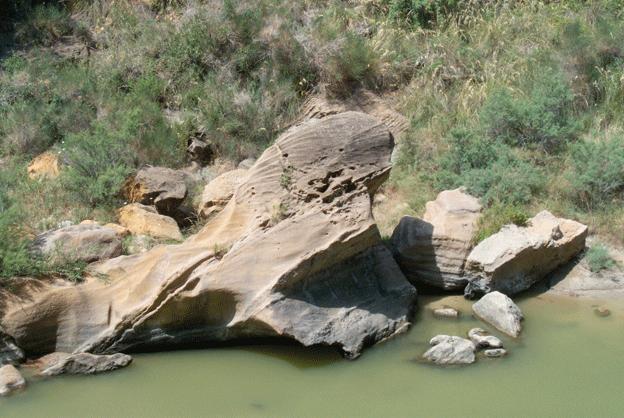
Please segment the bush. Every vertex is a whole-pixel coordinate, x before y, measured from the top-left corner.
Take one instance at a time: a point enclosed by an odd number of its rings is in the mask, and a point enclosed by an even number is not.
[[[609,253],[607,247],[599,243],[594,245],[586,252],[585,257],[589,267],[592,272],[598,272],[605,269],[610,269],[616,267],[616,262],[612,258]]]
[[[496,144],[486,139],[481,138],[467,130],[463,129],[453,131],[449,143],[450,149],[439,158],[437,169],[432,176],[437,189],[447,189],[465,186],[471,194],[480,197],[485,205],[491,205],[497,202],[509,204],[526,204],[544,187],[544,180],[540,170],[528,162],[517,156],[513,150],[502,144]]]
[[[609,139],[598,141],[585,141],[574,144],[571,148],[568,162],[569,166],[567,178],[571,185],[573,194],[572,198],[579,204],[587,208],[603,205],[614,199],[621,199],[624,188],[624,137],[616,136]]]
[[[475,244],[496,233],[505,225],[514,224],[520,226],[526,226],[529,216],[524,207],[514,205],[497,203],[485,209],[479,221],[477,231],[474,236],[473,241]]]
[[[408,25],[417,24],[424,27],[429,27],[440,19],[458,8],[460,0],[391,0],[389,5],[388,12],[389,17],[394,20]]]
[[[494,140],[502,142],[509,145],[540,149],[550,153],[560,150],[564,144],[575,138],[579,127],[573,112],[573,104],[574,96],[568,85],[560,74],[551,71],[537,77],[534,81],[527,98],[513,93],[507,88],[500,88],[489,95],[481,112],[481,121],[488,136]]]
[[[73,34],[77,27],[71,18],[68,12],[61,8],[51,5],[43,5],[35,6],[25,21],[18,23],[15,35],[17,41],[24,44],[33,44],[49,46],[53,44],[65,36]]]

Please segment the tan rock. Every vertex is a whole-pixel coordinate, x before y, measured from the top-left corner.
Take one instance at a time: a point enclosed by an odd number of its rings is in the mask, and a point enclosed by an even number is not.
[[[206,219],[222,210],[234,194],[235,189],[245,180],[248,170],[244,169],[236,169],[222,174],[207,184],[203,191],[200,204],[198,210],[199,216]]]
[[[159,214],[155,208],[137,203],[133,203],[125,206],[118,210],[119,223],[133,234],[143,234],[162,239],[170,239],[179,241],[183,239],[181,232],[176,222],[172,218]]]
[[[464,265],[472,247],[472,241],[481,212],[481,206],[478,200],[459,189],[441,192],[435,200],[427,203],[423,220],[409,216],[403,217],[393,233],[392,238],[393,251],[402,270],[410,281],[437,287],[447,290],[455,290],[464,289],[468,281],[464,276]]]
[[[337,347],[348,357],[357,357],[365,347],[407,330],[416,300],[416,291],[405,279],[389,252],[384,246],[371,214],[371,197],[389,174],[393,140],[387,129],[375,119],[360,113],[349,112],[304,123],[287,131],[260,157],[223,211],[212,217],[198,234],[177,245],[160,245],[143,254],[117,258],[98,265],[97,272],[106,275],[107,281],[94,276],[73,287],[24,279],[12,294],[0,291],[3,302],[0,323],[26,352],[50,352],[54,351],[108,353],[141,349],[185,346],[218,342],[273,338],[290,339],[306,346],[321,345]],[[278,222],[272,222],[271,213],[276,204],[284,209]],[[287,188],[283,186],[283,171],[287,169],[291,178]]]
[[[556,217],[547,211],[542,211],[528,221],[528,227],[512,225],[505,226],[497,233],[484,240],[473,249],[468,257],[465,270],[469,283],[465,291],[466,295],[472,297],[493,291],[499,291],[509,296],[527,289],[559,266],[569,261],[584,249],[587,232],[587,226],[571,220]]]
[[[18,390],[22,389],[26,386],[26,382],[20,373],[14,366],[9,364],[4,366],[0,367],[0,396],[6,396]]]
[[[130,235],[130,230],[127,228],[115,223],[108,223],[103,226],[106,228],[112,229],[118,237],[123,238],[129,235]]]
[[[58,177],[60,173],[59,155],[48,151],[34,158],[28,166],[27,168],[28,174],[31,179],[47,178],[52,179]]]

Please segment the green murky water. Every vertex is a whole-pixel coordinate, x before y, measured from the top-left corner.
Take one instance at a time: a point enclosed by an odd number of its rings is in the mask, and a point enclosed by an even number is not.
[[[526,316],[524,333],[519,341],[504,340],[511,354],[505,359],[481,359],[474,365],[457,368],[436,368],[413,360],[426,349],[428,339],[437,333],[463,334],[479,323],[467,315],[460,321],[434,319],[424,308],[409,334],[371,349],[355,362],[341,360],[330,352],[289,347],[233,348],[137,355],[132,366],[122,371],[94,377],[63,377],[31,383],[26,391],[7,399],[0,399],[0,417],[203,417],[207,416],[258,417],[524,417],[573,417],[624,416],[624,300],[603,303],[613,311],[611,317],[601,318],[593,313],[591,301],[558,300],[542,296],[519,302]],[[459,302],[468,313],[467,302]]]

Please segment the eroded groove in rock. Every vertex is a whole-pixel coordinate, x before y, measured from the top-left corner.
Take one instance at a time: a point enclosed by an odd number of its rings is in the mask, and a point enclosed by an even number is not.
[[[415,290],[406,280],[381,242],[371,211],[371,196],[389,174],[393,139],[386,127],[375,118],[356,112],[348,112],[318,120],[308,121],[287,131],[258,159],[223,210],[209,220],[201,232],[178,245],[160,246],[142,254],[109,260],[99,265],[96,271],[107,276],[106,282],[94,277],[77,286],[39,283],[35,286],[25,286],[15,295],[6,297],[0,323],[28,353],[86,350],[97,352],[110,352],[269,337],[290,338],[305,345],[324,344],[338,347],[349,357],[356,357],[365,346],[382,340],[406,328],[415,302]]]

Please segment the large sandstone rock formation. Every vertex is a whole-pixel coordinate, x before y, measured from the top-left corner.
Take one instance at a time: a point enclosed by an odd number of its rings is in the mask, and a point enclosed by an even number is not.
[[[273,338],[293,340],[306,346],[323,344],[338,347],[347,357],[357,357],[364,347],[407,329],[417,292],[406,280],[382,242],[371,212],[371,197],[389,173],[393,140],[387,129],[378,120],[360,113],[348,112],[304,123],[286,132],[258,160],[225,208],[208,222],[201,232],[179,245],[159,246],[143,254],[113,259],[98,265],[98,277],[88,277],[85,283],[75,286],[64,286],[23,280],[16,296],[3,295],[0,322],[28,354],[58,351],[104,353],[242,340]]]
[[[49,231],[37,236],[33,243],[33,250],[56,261],[62,262],[71,261],[81,261],[90,262],[107,259],[121,255],[122,251],[122,241],[117,235],[115,230],[95,224],[82,224],[78,225],[73,225]]]
[[[248,170],[239,168],[224,173],[220,175],[206,185],[202,193],[201,201],[198,210],[200,217],[204,218],[208,218],[223,209],[232,197],[237,186],[245,181]]]
[[[512,225],[505,226],[500,231],[481,242],[471,252],[466,263],[466,276],[470,279],[465,291],[466,296],[472,297],[492,291],[499,291],[508,295],[512,295],[527,289],[559,266],[569,261],[584,249],[587,232],[587,226],[574,221],[556,217],[547,211],[542,211],[528,221],[528,227]]]
[[[413,283],[420,283],[448,290],[463,290],[468,282],[464,275],[464,265],[472,247],[472,241],[482,209],[478,200],[459,189],[440,192],[435,201],[427,202],[423,220],[405,215],[392,234],[392,247],[398,262],[407,278]]]

